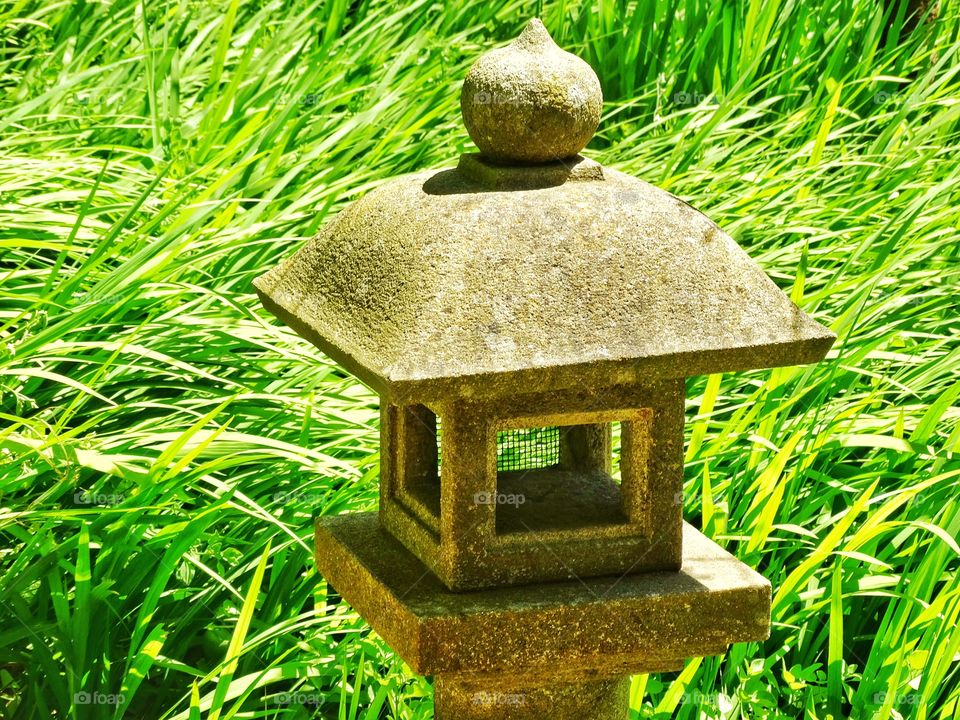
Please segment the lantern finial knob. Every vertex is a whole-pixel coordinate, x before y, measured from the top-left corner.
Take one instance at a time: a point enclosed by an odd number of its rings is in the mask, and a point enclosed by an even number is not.
[[[540,20],[532,18],[518,38],[509,45],[486,53],[475,62],[466,76],[461,93],[461,110],[468,133],[487,160],[507,164],[527,164],[551,162],[575,156],[592,137],[599,122],[602,108],[602,94],[599,81],[593,69],[584,61],[558,47]]]

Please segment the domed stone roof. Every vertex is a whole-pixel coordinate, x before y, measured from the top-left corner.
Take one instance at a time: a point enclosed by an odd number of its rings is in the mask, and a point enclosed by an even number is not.
[[[386,182],[343,210],[300,250],[254,283],[267,308],[374,389],[408,401],[427,402],[453,396],[474,397],[585,386],[591,388],[655,379],[814,362],[822,358],[835,337],[796,307],[732,239],[704,215],[666,191],[578,156],[552,164],[501,166],[481,156],[465,155],[456,168],[428,170]]]

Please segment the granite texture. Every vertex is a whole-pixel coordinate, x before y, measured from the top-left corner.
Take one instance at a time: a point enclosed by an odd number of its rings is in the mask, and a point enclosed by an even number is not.
[[[540,20],[533,18],[516,40],[506,47],[490,51],[479,58],[467,73],[461,92],[461,109],[464,122],[469,134],[485,158],[502,163],[543,163],[575,156],[588,142],[596,130],[602,112],[602,91],[597,75],[587,63],[557,46]]]
[[[382,529],[374,512],[319,518],[316,524],[316,561],[319,572],[419,675],[505,674],[539,679],[545,683],[562,679],[572,682],[637,673],[679,669],[684,658],[722,653],[729,643],[764,640],[769,634],[770,583],[687,524],[684,528],[682,572],[654,572],[466,592],[451,592],[422,563]]]
[[[684,390],[683,380],[665,380],[645,385],[586,388],[564,393],[529,393],[496,400],[451,400],[431,407],[382,404],[380,514],[383,525],[452,590],[466,590],[534,582],[681,568]],[[554,466],[510,472],[497,472],[496,433],[501,430],[539,426],[558,427],[560,436],[559,462]],[[612,421],[621,422],[620,483],[611,479],[609,431]],[[437,464],[436,415],[442,419],[442,465]]]
[[[435,683],[435,720],[582,720],[628,720],[630,680],[627,676],[564,682],[553,679],[539,678],[529,681],[512,673],[496,674],[437,676]]]
[[[425,171],[385,183],[343,210],[311,241],[254,283],[266,307],[370,386],[398,403],[428,402],[453,397],[502,397],[532,388],[548,391],[806,363],[821,359],[836,337],[802,312],[718,226],[688,204],[649,184],[605,167],[601,180],[581,180],[523,190],[496,190],[458,169]],[[536,167],[515,171],[537,174]]]
[[[522,190],[537,189],[559,185],[567,182],[603,180],[603,167],[598,163],[579,155],[565,160],[533,166],[501,165],[485,159],[478,153],[466,153],[461,156],[457,168],[458,173],[469,180],[473,180],[486,190]]]
[[[764,640],[769,632],[770,584],[681,520],[684,378],[695,375],[814,362],[823,358],[836,337],[794,305],[732,239],[704,215],[672,194],[578,155],[598,125],[602,101],[596,75],[583,61],[557,48],[540,22],[532,21],[515,44],[480,57],[465,80],[461,101],[465,124],[481,152],[462,156],[456,168],[427,170],[386,182],[349,205],[298,251],[254,282],[264,306],[382,396],[380,513],[322,518],[316,524],[317,569],[417,673],[435,676],[437,717],[443,720],[621,719],[627,716],[628,674],[678,670],[686,657],[719,654],[731,643]],[[499,430],[559,427],[557,455],[548,466],[498,473],[496,440]],[[621,422],[620,482],[611,477],[611,422]]]

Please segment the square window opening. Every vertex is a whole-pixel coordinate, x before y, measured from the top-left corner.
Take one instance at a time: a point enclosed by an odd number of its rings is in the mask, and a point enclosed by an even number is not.
[[[576,531],[628,524],[629,510],[621,491],[620,422],[601,423],[505,429],[497,433],[497,465],[496,492],[491,501],[496,503],[496,531],[497,535],[561,531]]]
[[[401,408],[397,462],[401,469],[400,499],[429,525],[438,527],[441,502],[438,443],[439,439],[439,417],[424,405],[411,405]]]

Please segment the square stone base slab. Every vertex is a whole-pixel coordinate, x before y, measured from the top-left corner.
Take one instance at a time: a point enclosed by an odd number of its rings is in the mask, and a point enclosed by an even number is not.
[[[434,720],[628,720],[630,708],[629,696],[631,683],[629,676],[597,679],[571,683],[557,682],[552,678],[539,678],[535,685],[527,685],[511,682],[512,678],[504,675],[462,676],[437,675],[434,679]]]
[[[555,680],[565,670],[575,679],[677,670],[685,658],[721,654],[730,643],[763,640],[769,636],[771,587],[768,581],[685,523],[683,538],[683,569],[677,572],[654,572],[465,592],[451,592],[413,555],[381,528],[376,512],[318,518],[315,529],[317,567],[330,584],[418,675],[514,673],[534,678],[542,674]]]

